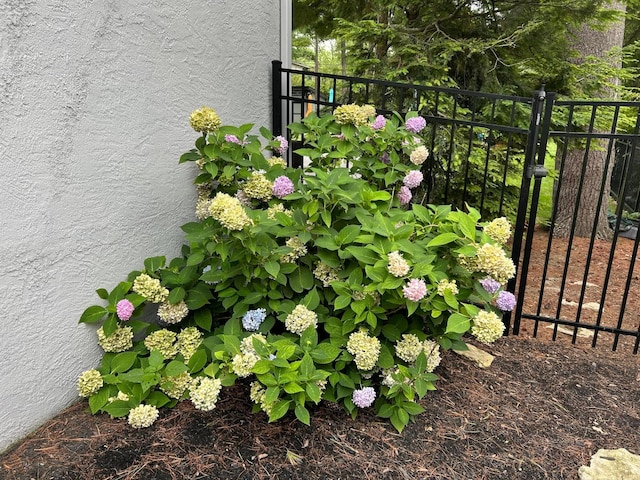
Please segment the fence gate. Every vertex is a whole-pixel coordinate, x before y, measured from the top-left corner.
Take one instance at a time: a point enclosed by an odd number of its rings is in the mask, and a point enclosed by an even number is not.
[[[524,244],[518,252],[514,245],[514,260],[519,261],[518,278],[513,281],[519,302],[513,317],[512,333],[529,332],[534,335],[548,335],[554,340],[560,335],[595,347],[599,338],[615,351],[622,344],[637,354],[640,342],[640,269],[637,265],[639,238],[637,234],[640,198],[638,176],[640,172],[640,106],[640,102],[560,101],[551,93],[544,98],[535,161],[527,168],[525,177],[531,177],[533,182],[532,192],[522,189],[522,200],[529,205],[519,213],[528,216],[526,223],[518,222],[524,228]],[[542,197],[549,204],[546,225],[540,228],[540,203]],[[546,176],[547,170],[552,170],[554,175]]]
[[[637,219],[640,215],[640,102],[608,102],[560,101],[542,89],[529,98],[491,94],[282,68],[281,62],[273,61],[273,134],[286,136],[293,147],[288,153],[289,165],[300,166],[304,160],[291,152],[304,143],[304,138],[291,138],[285,125],[299,120],[312,111],[321,114],[347,103],[373,104],[381,114],[416,110],[427,120],[428,128],[426,134],[430,155],[423,167],[426,183],[423,203],[448,203],[462,209],[466,203],[478,208],[484,219],[505,215],[515,221],[512,251],[518,274],[507,287],[519,298],[516,310],[505,318],[508,333],[570,338],[574,342],[588,342],[594,347],[599,337],[608,336],[615,351],[622,342],[637,353],[640,342],[640,267],[636,267],[638,252]]]

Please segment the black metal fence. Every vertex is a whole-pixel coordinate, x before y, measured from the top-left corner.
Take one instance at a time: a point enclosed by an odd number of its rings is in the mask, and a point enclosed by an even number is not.
[[[372,104],[382,114],[415,110],[428,121],[426,136],[431,152],[422,169],[427,183],[424,202],[450,204],[463,209],[466,202],[479,209],[484,218],[507,216],[515,222],[512,253],[518,274],[508,287],[517,293],[518,305],[512,315],[504,316],[510,333],[517,334],[526,331],[534,335],[548,334],[555,340],[560,333],[575,342],[582,342],[584,336],[595,347],[599,334],[613,336],[612,349],[616,349],[624,338],[637,354],[640,342],[640,267],[636,268],[639,236],[633,234],[640,187],[633,179],[640,174],[640,102],[558,101],[552,93],[537,90],[531,98],[492,94],[328,74],[283,68],[280,62],[273,61],[273,134],[287,136],[293,146],[287,159],[290,165],[301,166],[304,160],[291,151],[304,144],[304,138],[291,138],[285,125],[299,120],[312,111],[321,114],[347,103]],[[592,228],[587,235],[578,228],[584,221],[581,207],[588,200],[592,205]],[[605,240],[598,228],[599,211],[608,212],[610,223]],[[542,221],[547,228],[533,228]],[[544,219],[538,214],[545,209]],[[627,307],[637,300],[633,309]]]

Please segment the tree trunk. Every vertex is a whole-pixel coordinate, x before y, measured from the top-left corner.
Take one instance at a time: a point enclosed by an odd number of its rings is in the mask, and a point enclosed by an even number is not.
[[[570,236],[573,225],[575,235],[581,237],[590,237],[595,229],[596,238],[609,238],[612,233],[609,227],[607,216],[610,192],[610,180],[613,163],[612,159],[605,172],[608,144],[606,140],[593,139],[588,150],[564,145],[569,149],[566,153],[559,194],[557,200],[557,209],[553,235],[560,237]],[[613,48],[623,46],[624,34],[624,16],[617,21],[611,23],[606,30],[598,30],[587,24],[582,25],[574,34],[573,48],[579,55],[575,63],[580,63],[589,56],[605,59]],[[615,91],[608,87],[602,87],[596,96],[605,99],[615,98]],[[626,7],[624,2],[614,0],[609,3],[610,9],[625,13]],[[556,169],[560,169],[562,159],[559,148],[556,160]],[[621,59],[610,61],[615,67],[621,67]],[[613,78],[612,83],[618,83]],[[580,182],[582,187],[579,193]],[[599,200],[601,204],[598,209]],[[575,227],[573,223],[575,216]]]

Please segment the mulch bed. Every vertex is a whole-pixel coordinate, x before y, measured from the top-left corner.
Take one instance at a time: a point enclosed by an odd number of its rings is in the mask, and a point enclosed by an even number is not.
[[[399,435],[389,423],[366,412],[353,420],[334,405],[324,404],[314,409],[310,428],[300,423],[291,415],[271,425],[262,413],[252,414],[247,385],[240,385],[224,390],[216,409],[208,413],[197,411],[187,401],[170,410],[162,410],[160,418],[151,428],[139,431],[132,429],[122,420],[112,420],[107,415],[91,416],[84,401],[75,404],[0,457],[0,478],[5,479],[214,479],[576,479],[579,466],[587,463],[598,448],[625,448],[640,455],[640,365],[635,355],[601,349],[585,349],[565,341],[551,342],[514,336],[502,338],[486,349],[497,356],[491,368],[483,370],[467,359],[447,351],[438,370],[438,391],[428,394],[422,402],[427,411]]]

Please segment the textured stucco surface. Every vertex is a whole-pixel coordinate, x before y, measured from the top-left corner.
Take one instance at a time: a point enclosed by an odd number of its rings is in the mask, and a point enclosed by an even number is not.
[[[101,352],[95,341],[95,327],[76,324],[84,308],[100,301],[94,291],[98,287],[113,288],[129,271],[141,268],[144,257],[156,255],[176,256],[183,239],[179,226],[193,219],[193,165],[177,165],[178,156],[192,146],[196,134],[188,126],[189,111],[206,104],[216,109],[225,123],[251,122],[268,125],[270,110],[270,61],[280,57],[280,2],[276,0],[249,1],[165,0],[1,0],[0,5],[0,186],[0,261],[3,269],[0,278],[0,452],[76,399],[75,382],[79,373],[98,364]]]

